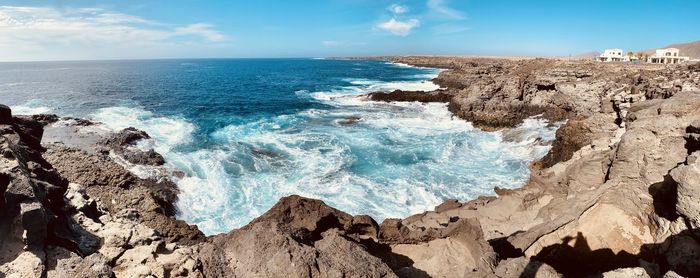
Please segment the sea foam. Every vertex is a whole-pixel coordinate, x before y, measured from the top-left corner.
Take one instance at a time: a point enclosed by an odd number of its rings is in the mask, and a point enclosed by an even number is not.
[[[190,164],[186,169],[187,176],[178,182],[182,191],[178,205],[181,218],[199,226],[207,234],[223,232],[245,224],[271,207],[279,198],[292,194],[321,199],[333,206],[353,214],[369,214],[379,221],[389,217],[402,217],[428,210],[448,198],[469,199],[484,194],[492,194],[495,186],[510,188],[524,184],[529,174],[529,162],[545,154],[550,147],[537,143],[544,138],[552,138],[556,127],[537,119],[529,119],[516,129],[522,136],[510,141],[500,132],[487,133],[476,129],[469,123],[453,117],[443,103],[385,103],[366,101],[356,96],[380,88],[403,89],[427,82],[387,82],[347,79],[349,85],[325,92],[296,91],[298,96],[310,96],[318,101],[332,105],[336,109],[308,109],[294,114],[277,116],[243,124],[229,125],[209,135],[217,147],[183,155]],[[436,85],[431,84],[426,90],[436,89]]]
[[[191,107],[159,110],[168,114],[157,113],[158,107],[143,108],[137,102],[96,99],[98,103],[110,103],[113,107],[97,107],[82,115],[105,123],[112,131],[132,126],[147,131],[153,139],[140,142],[138,147],[145,149],[153,148],[165,157],[167,168],[185,172],[184,178],[174,178],[179,188],[178,217],[198,227],[207,234],[216,234],[240,227],[266,211],[282,197],[294,194],[321,199],[330,205],[353,214],[367,214],[379,221],[389,217],[404,217],[430,209],[448,198],[467,200],[485,194],[492,194],[495,186],[510,188],[522,185],[529,176],[529,163],[545,154],[550,147],[545,143],[554,139],[555,126],[537,118],[529,119],[513,130],[486,133],[451,115],[444,103],[389,103],[368,101],[363,95],[371,92],[400,90],[431,91],[440,87],[425,79],[440,73],[436,70],[405,71],[403,65],[395,65],[399,77],[388,77],[390,82],[364,77],[351,69],[365,64],[348,65],[350,79],[333,76],[334,81],[322,86],[303,85],[282,87],[291,88],[293,103],[303,103],[302,108],[258,116],[241,116],[233,109],[204,115],[221,117],[213,125],[197,117],[197,113],[186,114]],[[39,111],[54,112],[47,103],[34,102],[12,107],[27,113]],[[142,178],[154,175],[151,168],[121,162]],[[266,87],[274,79],[261,76]],[[188,104],[191,95],[184,94]],[[177,95],[167,95],[176,100]],[[260,89],[250,92],[262,93]]]

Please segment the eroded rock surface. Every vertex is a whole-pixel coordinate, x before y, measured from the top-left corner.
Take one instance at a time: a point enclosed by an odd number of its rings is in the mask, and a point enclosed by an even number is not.
[[[448,200],[429,211],[402,219],[385,219],[380,225],[368,216],[354,216],[335,209],[318,200],[294,196],[282,198],[274,207],[247,225],[224,234],[206,237],[196,228],[174,218],[178,190],[169,179],[169,170],[162,166],[162,157],[139,148],[139,140],[149,140],[146,133],[132,128],[103,134],[98,123],[69,118],[69,124],[49,132],[50,138],[74,138],[61,145],[60,140],[42,141],[44,126],[67,121],[52,115],[13,117],[9,108],[0,106],[0,214],[0,269],[5,277],[495,277],[700,277],[700,183],[700,73],[692,66],[670,67],[598,64],[538,59],[518,60],[435,57],[393,57],[395,61],[447,69],[435,80],[444,90],[428,93],[395,91],[387,94],[371,94],[369,100],[396,101],[448,102],[452,113],[486,130],[511,127],[534,114],[555,121],[565,120],[547,157],[533,164],[530,181],[520,189],[496,189],[497,196],[483,196],[473,200]],[[131,163],[155,168],[156,177],[142,179],[127,170]],[[338,123],[350,125],[362,119],[359,115]]]

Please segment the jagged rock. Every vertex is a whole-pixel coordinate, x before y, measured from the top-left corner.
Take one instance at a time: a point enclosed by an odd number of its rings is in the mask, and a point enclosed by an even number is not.
[[[135,164],[145,165],[160,166],[165,163],[164,157],[152,149],[144,151],[135,147],[136,143],[140,140],[151,138],[146,132],[132,127],[129,127],[115,133],[110,134],[109,136],[97,143],[104,146],[108,150],[112,150],[129,162]]]
[[[664,274],[663,278],[684,278],[684,277],[678,274],[673,271],[670,271],[665,274]]]
[[[695,229],[700,228],[700,163],[696,162],[695,163],[681,166],[671,171],[671,176],[677,184],[677,196],[676,210],[688,220]]]
[[[576,151],[587,145],[592,143],[591,132],[590,128],[587,125],[586,121],[578,120],[570,120],[559,128],[556,132],[556,139],[553,144],[552,148],[544,158],[542,158],[543,167],[548,168],[560,162],[569,160]]]
[[[163,156],[151,149],[146,151],[125,149],[120,154],[128,161],[134,164],[145,165],[160,166],[165,164],[165,160],[164,160]]]
[[[174,218],[178,191],[168,179],[144,180],[129,173],[118,156],[131,163],[160,165],[165,161],[156,152],[139,150],[136,141],[149,138],[145,132],[130,128],[101,139],[102,152],[85,152],[59,145],[40,146],[44,126],[57,120],[54,115],[12,117],[10,111],[0,106],[0,214],[0,265],[0,273],[10,276],[146,276],[195,276],[390,277],[399,276],[494,277],[534,276],[538,277],[579,276],[610,271],[604,275],[638,274],[639,266],[655,270],[655,275],[670,270],[690,278],[700,274],[700,246],[697,240],[697,163],[700,151],[700,94],[690,92],[700,87],[698,72],[684,67],[656,69],[541,59],[514,61],[509,60],[437,57],[400,57],[394,59],[416,65],[446,68],[434,82],[448,89],[429,93],[395,92],[369,95],[370,100],[446,102],[453,114],[487,130],[510,127],[535,114],[552,121],[569,120],[559,131],[554,146],[541,165],[535,165],[527,185],[518,189],[496,189],[497,197],[483,197],[463,203],[451,199],[430,211],[402,219],[387,219],[379,226],[370,216],[353,216],[326,206],[323,202],[295,196],[282,199],[275,207],[243,228],[206,239],[198,229]],[[361,119],[350,117],[337,123],[351,125]],[[77,128],[94,124],[75,119]],[[651,267],[644,260],[656,262],[660,265]]]
[[[395,270],[398,275],[404,277],[414,277],[420,273],[424,273],[430,277],[467,277],[471,275],[485,275],[494,271],[497,255],[485,240],[478,220],[472,218],[459,221],[456,227],[446,234],[444,238],[439,238],[412,244],[396,244],[391,246],[392,253],[407,257],[413,263]]]
[[[57,115],[51,114],[38,114],[34,115],[29,115],[25,116],[25,117],[30,119],[39,123],[43,126],[46,126],[52,123],[54,123],[60,120],[60,119]]]
[[[65,249],[58,247],[50,247],[47,253],[47,268],[46,277],[55,277],[59,278],[64,277],[95,277],[102,278],[115,277],[109,265],[110,262],[100,253],[96,253],[83,258]]]
[[[44,156],[47,161],[53,165],[61,174],[65,178],[74,183],[80,184],[86,187],[99,186],[106,186],[128,188],[136,183],[136,177],[130,173],[120,165],[112,161],[104,159],[98,156],[91,155],[84,151],[76,149],[68,148],[60,144],[50,144]]]
[[[391,269],[380,259],[372,255],[357,241],[349,237],[348,230],[359,231],[352,226],[354,217],[327,206],[321,201],[303,198],[298,196],[284,197],[265,214],[257,218],[243,228],[210,239],[210,243],[202,246],[200,253],[205,275],[211,277],[283,276],[298,277],[396,277]],[[362,223],[367,221],[354,221]]]
[[[34,202],[30,203],[24,203],[20,204],[20,212],[22,225],[24,229],[24,233],[23,237],[27,245],[38,246],[43,246],[47,237],[48,231],[47,232],[49,220],[48,216],[42,205],[38,202]]]
[[[42,277],[45,267],[44,254],[43,250],[37,249],[33,249],[29,251],[23,251],[15,255],[14,260],[0,264],[0,275],[7,278]]]
[[[122,147],[135,144],[138,140],[149,139],[151,138],[146,132],[132,127],[128,127],[118,132],[113,134],[107,138],[103,140],[103,144],[118,147]]]
[[[10,276],[33,277],[40,277],[45,272],[45,247],[50,244],[62,247],[77,253],[87,255],[95,251],[94,236],[87,233],[66,214],[66,204],[63,197],[69,183],[59,175],[41,155],[44,150],[39,144],[43,131],[43,124],[31,117],[14,117],[10,125],[0,126],[3,131],[0,137],[0,150],[4,154],[0,159],[0,180],[3,198],[0,222],[0,228],[3,235],[0,239],[0,245],[3,253],[0,259],[0,273]],[[87,243],[92,240],[93,244]]]
[[[454,199],[449,199],[447,200],[441,204],[435,207],[435,212],[439,213],[443,212],[447,210],[454,209],[461,207],[462,205],[458,200]]]
[[[116,261],[113,270],[118,277],[146,277],[150,276],[157,277],[204,277],[201,271],[201,262],[197,259],[192,257],[193,253],[190,248],[170,250],[163,246],[162,242],[155,242],[149,245],[144,245],[126,250]]]
[[[646,272],[644,268],[638,267],[634,268],[628,268],[618,269],[611,271],[606,272],[602,274],[602,278],[651,278],[651,276]]]
[[[495,270],[495,275],[500,278],[513,278],[520,277],[543,278],[556,278],[563,277],[550,266],[542,262],[536,260],[523,257],[519,257],[504,260],[500,262]]]

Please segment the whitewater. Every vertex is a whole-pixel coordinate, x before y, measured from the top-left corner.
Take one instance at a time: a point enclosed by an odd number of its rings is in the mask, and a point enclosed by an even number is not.
[[[181,191],[177,205],[179,218],[196,225],[207,234],[223,233],[245,224],[270,208],[279,198],[294,194],[321,199],[330,205],[353,214],[367,214],[380,221],[386,218],[401,218],[430,209],[449,198],[468,200],[484,194],[493,194],[493,187],[512,188],[524,184],[529,176],[529,164],[546,153],[550,147],[542,142],[552,141],[557,126],[535,118],[527,120],[513,132],[484,132],[453,116],[442,103],[386,103],[369,101],[363,96],[370,92],[399,90],[430,91],[440,88],[431,81],[441,70],[411,67],[403,64],[369,63],[346,61],[347,67],[333,76],[332,86],[291,86],[285,97],[292,97],[304,106],[282,113],[231,115],[223,113],[194,117],[187,112],[169,113],[154,112],[140,101],[108,101],[87,110],[78,105],[73,114],[105,123],[109,128],[117,130],[132,126],[146,131],[153,138],[140,143],[141,149],[153,148],[164,156],[169,169],[186,173],[182,178],[172,177]],[[45,100],[30,99],[11,106],[16,114],[61,113],[59,106]],[[376,78],[373,74],[343,77],[344,73],[363,67],[396,73],[387,78]],[[132,171],[141,176],[149,176],[149,169],[135,166]],[[261,82],[271,82],[266,76]],[[216,124],[208,122],[213,116]]]

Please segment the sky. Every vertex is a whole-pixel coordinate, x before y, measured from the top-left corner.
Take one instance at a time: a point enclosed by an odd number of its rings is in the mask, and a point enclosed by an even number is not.
[[[700,40],[700,1],[694,0],[529,0],[328,0],[324,1],[304,0],[271,1],[267,0],[176,0],[162,1],[140,0],[0,0],[0,61],[126,59],[190,58],[311,57],[385,55],[497,55],[520,56],[566,56],[612,48],[637,51],[661,47],[671,44]]]

